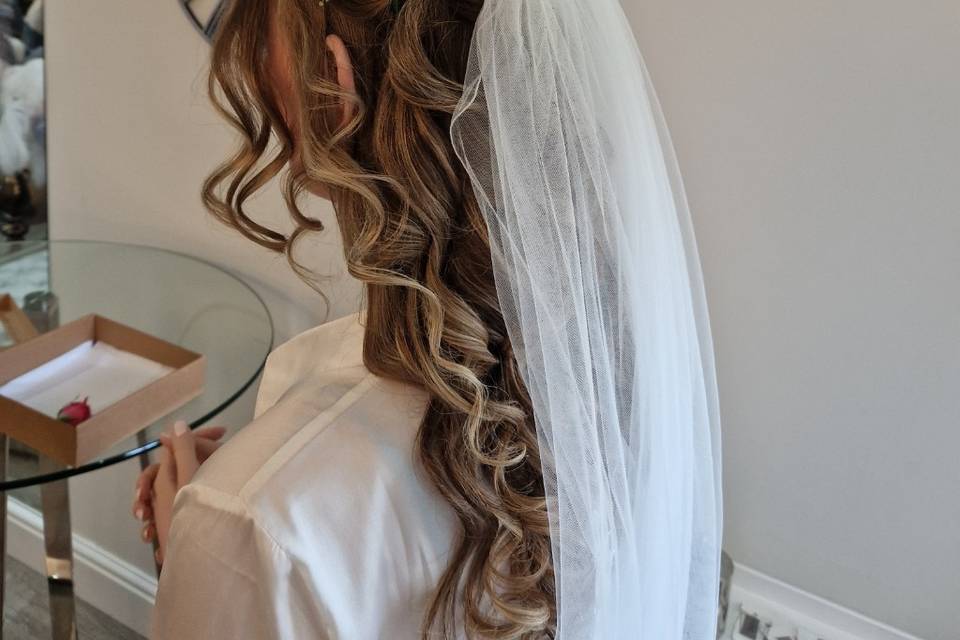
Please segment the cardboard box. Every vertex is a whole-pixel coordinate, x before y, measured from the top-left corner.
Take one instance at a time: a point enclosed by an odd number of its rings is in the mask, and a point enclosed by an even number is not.
[[[16,343],[21,343],[31,339],[37,336],[38,332],[27,316],[20,308],[9,294],[3,294],[0,298],[0,323],[2,323],[9,337]]]
[[[4,396],[0,396],[0,431],[65,465],[74,466],[87,462],[118,442],[134,434],[174,411],[202,393],[206,364],[206,357],[99,315],[91,314],[0,352],[0,385],[5,384],[89,340],[99,341],[172,368],[171,372],[94,414],[76,427],[48,416]]]

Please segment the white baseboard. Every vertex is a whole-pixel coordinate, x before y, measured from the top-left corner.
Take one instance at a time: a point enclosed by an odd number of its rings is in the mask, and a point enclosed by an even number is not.
[[[916,637],[773,578],[742,564],[736,564],[731,585],[730,601],[732,608],[741,602],[750,609],[763,615],[786,619],[819,635],[826,640],[922,640]],[[94,542],[75,534],[73,543],[76,595],[125,625],[146,636],[157,584],[154,576],[106,551]],[[11,497],[8,501],[8,554],[39,572],[44,572],[42,519],[38,511]]]
[[[736,563],[731,584],[730,600],[731,604],[730,620],[734,619],[737,604],[742,602],[746,608],[765,616],[789,621],[818,635],[825,640],[922,640],[914,636],[889,626],[815,595],[799,589],[744,565]]]
[[[74,534],[72,539],[74,559],[74,581],[75,595],[142,635],[147,636],[150,612],[153,606],[157,583],[156,577],[106,551],[97,544],[82,536]],[[42,518],[39,512],[15,498],[8,498],[7,554],[42,574],[45,570],[42,525]]]

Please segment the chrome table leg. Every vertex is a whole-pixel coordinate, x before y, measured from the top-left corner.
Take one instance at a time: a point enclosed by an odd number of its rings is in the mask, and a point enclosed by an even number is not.
[[[53,640],[77,640],[77,631],[73,582],[73,562],[68,483],[68,479],[63,479],[41,485],[41,492],[46,560],[45,564],[48,583],[51,625],[52,636]],[[64,469],[63,465],[42,455],[40,459],[41,473],[48,473]]]

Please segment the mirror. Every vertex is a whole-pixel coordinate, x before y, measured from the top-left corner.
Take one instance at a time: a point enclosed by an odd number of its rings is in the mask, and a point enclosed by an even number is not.
[[[0,0],[0,241],[41,240],[47,237],[46,184],[46,137],[43,29],[43,0]]]
[[[203,35],[206,40],[210,41],[217,28],[226,6],[225,0],[179,0],[188,17],[197,30]]]

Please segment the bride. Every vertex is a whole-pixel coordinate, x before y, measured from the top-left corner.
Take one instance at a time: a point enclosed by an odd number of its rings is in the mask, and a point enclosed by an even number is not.
[[[218,219],[256,243],[287,257],[296,273],[314,282],[295,254],[299,239],[324,227],[299,207],[309,193],[332,201],[349,272],[365,286],[362,312],[303,332],[273,351],[266,363],[251,424],[221,445],[222,428],[187,429],[182,421],[163,437],[162,458],[139,477],[134,510],[144,521],[144,539],[158,538],[162,567],[150,633],[154,640],[265,638],[515,638],[705,640],[715,637],[721,521],[718,405],[710,331],[697,250],[669,135],[636,43],[616,0],[245,0],[231,3],[214,43],[209,86],[216,106],[242,136],[242,146],[204,183],[203,202]],[[294,226],[291,234],[265,227],[247,215],[250,196],[279,174]]]

